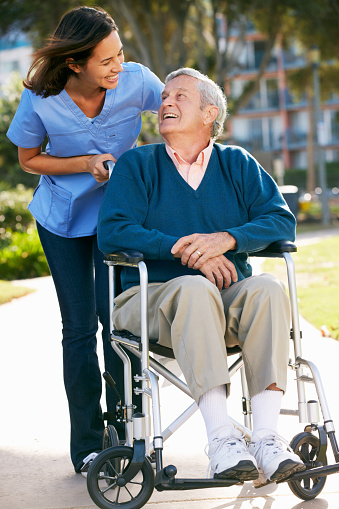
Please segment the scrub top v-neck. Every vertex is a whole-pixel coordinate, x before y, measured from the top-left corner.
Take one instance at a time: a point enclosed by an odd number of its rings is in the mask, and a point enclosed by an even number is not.
[[[141,112],[146,111],[157,112],[161,102],[162,83],[150,70],[140,64],[131,62],[123,64],[123,70],[120,74],[118,86],[112,90],[107,89],[103,109],[92,123],[64,90],[59,95],[43,98],[26,89],[22,93],[21,101],[7,134],[10,140],[19,147],[34,148],[42,144],[46,136],[49,137],[45,152],[52,156],[63,157],[108,153],[117,159],[125,152],[135,146],[141,127]],[[96,233],[98,213],[107,183],[98,183],[91,174],[85,173],[58,175],[42,175],[39,184],[34,193],[29,209],[37,221],[51,232],[64,237],[76,237],[92,235]]]

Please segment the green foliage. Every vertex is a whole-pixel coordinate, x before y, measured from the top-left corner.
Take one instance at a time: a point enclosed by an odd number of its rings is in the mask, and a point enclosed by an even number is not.
[[[257,89],[260,77],[269,62],[272,48],[279,38],[285,48],[297,41],[305,53],[315,44],[319,46],[322,60],[338,60],[339,48],[338,26],[339,14],[338,0],[310,0],[306,1],[286,0],[194,0],[145,0],[138,2],[131,0],[101,0],[100,5],[110,13],[118,24],[127,59],[140,62],[150,68],[162,79],[172,70],[182,66],[194,67],[209,75],[222,86],[227,79],[236,74],[239,69],[238,51],[244,44],[245,31],[249,21],[267,37],[265,50],[261,64],[261,69],[257,71],[252,87],[245,91],[237,103],[230,101],[230,109],[236,115],[236,107],[248,102]],[[0,33],[19,28],[28,33],[35,46],[41,46],[54,29],[62,14],[78,5],[77,0],[46,0],[42,3],[37,0],[0,0],[2,15],[0,19]],[[326,94],[325,84],[332,91],[338,89],[337,73],[329,68],[320,73],[325,75],[323,90]],[[227,19],[227,29],[224,40],[225,47],[221,47],[219,38],[220,32],[220,14],[225,15]],[[238,43],[231,40],[232,33],[237,33]],[[89,0],[85,3],[90,6],[97,5],[93,0]],[[298,88],[300,92],[306,89],[301,82]]]
[[[7,87],[4,87],[0,99],[0,181],[5,181],[8,186],[15,186],[21,183],[28,187],[35,187],[39,177],[23,172],[18,161],[18,151],[16,146],[7,138],[6,134],[18,106],[23,88],[21,80],[17,73],[13,73],[12,80]]]
[[[307,169],[289,169],[285,171],[284,180],[284,185],[293,185],[297,186],[301,190],[306,190],[307,186],[306,187]],[[330,189],[334,187],[339,187],[339,162],[332,162],[326,164],[326,168],[327,186]],[[316,176],[316,186],[319,186],[319,178],[317,173]]]
[[[8,280],[21,279],[29,279],[29,278],[45,276],[49,274],[49,270],[47,262],[44,255],[36,229],[31,228],[24,232],[14,232],[11,236],[11,244],[0,251],[0,279]]]
[[[293,255],[296,271],[300,312],[303,317],[319,329],[323,326],[326,326],[332,338],[339,339],[339,319],[338,315],[339,299],[339,262],[336,254],[339,249],[339,236],[334,236],[327,239],[322,239],[321,242],[310,245],[298,247],[298,252]],[[286,271],[284,262],[278,261],[274,259],[265,261],[264,270],[273,273],[286,282]]]
[[[27,207],[32,198],[32,189],[26,189],[23,185],[19,185],[14,189],[0,191],[0,246],[6,231],[18,231],[20,232],[25,231],[32,226],[33,221],[32,216],[28,210]]]
[[[142,115],[142,129],[140,135],[138,139],[138,145],[145,144],[156,143],[160,143],[163,141],[160,135],[158,125],[158,116],[150,112],[143,112]]]
[[[0,192],[0,279],[8,280],[21,279],[44,276],[49,274],[48,266],[38,236],[34,221],[27,207],[32,197],[32,190],[20,185],[13,189],[2,189]]]
[[[0,305],[11,301],[12,299],[20,297],[32,292],[35,291],[35,290],[20,286],[15,285],[7,281],[1,281],[0,279]]]

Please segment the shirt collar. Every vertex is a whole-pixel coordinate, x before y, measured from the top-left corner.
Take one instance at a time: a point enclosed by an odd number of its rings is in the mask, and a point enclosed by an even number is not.
[[[207,167],[209,160],[210,159],[213,147],[213,140],[211,139],[208,145],[205,149],[200,152],[195,162],[198,164],[202,166],[203,171],[205,171]],[[185,165],[189,164],[182,158],[178,152],[173,149],[166,142],[165,144],[166,150],[168,154],[176,166],[176,161],[180,164],[184,163]]]

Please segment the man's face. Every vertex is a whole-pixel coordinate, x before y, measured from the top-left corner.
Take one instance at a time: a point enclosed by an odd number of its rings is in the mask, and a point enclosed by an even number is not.
[[[166,141],[167,136],[173,133],[177,133],[193,134],[199,131],[202,127],[204,123],[204,111],[200,108],[201,102],[200,94],[196,87],[198,80],[190,76],[185,75],[181,75],[168,82],[162,94],[162,103],[159,109],[158,118],[160,133]]]

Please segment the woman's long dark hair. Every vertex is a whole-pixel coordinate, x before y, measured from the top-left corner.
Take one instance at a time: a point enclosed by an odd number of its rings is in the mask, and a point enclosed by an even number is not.
[[[91,56],[95,47],[114,30],[119,30],[114,21],[107,12],[100,8],[78,7],[67,13],[62,17],[54,33],[46,46],[38,50],[33,54],[34,60],[28,72],[24,85],[28,89],[45,98],[51,95],[58,95],[64,88],[67,81],[73,72],[68,66],[66,62],[66,58],[73,58],[75,63],[79,65],[85,65],[87,61]]]

